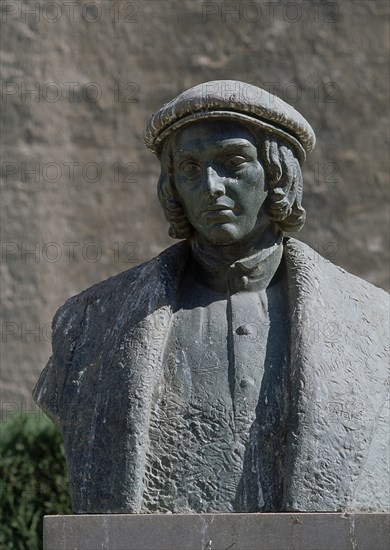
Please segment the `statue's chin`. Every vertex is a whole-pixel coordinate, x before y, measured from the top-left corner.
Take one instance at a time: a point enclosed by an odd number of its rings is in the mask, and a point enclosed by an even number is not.
[[[224,246],[225,245],[231,245],[236,243],[238,244],[241,240],[245,238],[246,234],[238,228],[237,228],[235,224],[227,223],[215,225],[212,228],[208,227],[206,231],[204,228],[201,232],[202,236],[210,243],[214,245]]]

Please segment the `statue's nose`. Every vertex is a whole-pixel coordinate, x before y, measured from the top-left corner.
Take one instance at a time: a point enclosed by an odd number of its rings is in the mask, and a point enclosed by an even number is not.
[[[217,197],[221,196],[225,194],[224,178],[220,176],[217,172],[212,166],[208,166],[206,170],[205,179],[205,188],[209,195],[213,197]]]

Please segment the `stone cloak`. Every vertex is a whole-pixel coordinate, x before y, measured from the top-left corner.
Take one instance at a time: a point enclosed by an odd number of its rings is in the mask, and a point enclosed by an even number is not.
[[[337,267],[298,240],[285,238],[284,256],[287,269],[290,319],[290,396],[290,428],[285,453],[285,469],[282,511],[384,511],[389,509],[389,478],[388,321],[389,303],[387,293]],[[164,251],[156,258],[95,285],[67,301],[57,312],[53,321],[53,353],[34,390],[34,400],[61,429],[65,445],[73,509],[77,513],[138,513],[142,511],[143,479],[148,457],[150,423],[158,397],[159,383],[163,375],[162,356],[170,325],[175,294],[190,256],[190,247],[185,240]]]

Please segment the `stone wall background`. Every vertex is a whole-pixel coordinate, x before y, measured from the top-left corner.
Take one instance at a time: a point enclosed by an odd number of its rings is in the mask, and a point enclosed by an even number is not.
[[[2,190],[2,355],[1,359],[2,411],[5,416],[31,407],[30,391],[50,354],[50,323],[55,311],[67,298],[98,281],[152,257],[172,243],[155,193],[160,164],[143,146],[142,133],[150,114],[185,88],[212,79],[235,79],[260,85],[294,105],[311,122],[319,140],[306,165],[304,203],[309,217],[299,238],[343,268],[388,290],[388,130],[388,3],[383,0],[320,2],[314,0],[265,2],[139,1],[2,1],[1,70],[2,75],[1,126]]]

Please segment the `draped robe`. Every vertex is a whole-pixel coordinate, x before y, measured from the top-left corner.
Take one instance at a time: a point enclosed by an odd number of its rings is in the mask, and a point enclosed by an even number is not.
[[[257,511],[383,511],[389,509],[389,482],[388,316],[389,306],[387,293],[335,266],[299,241],[287,237],[284,242],[284,258],[288,287],[289,367],[289,387],[285,397],[289,408],[288,428],[283,449],[283,471],[277,510],[263,508]],[[164,376],[164,354],[173,314],[172,307],[192,251],[184,240],[169,248],[152,260],[95,285],[69,300],[58,310],[53,321],[53,354],[41,375],[33,394],[38,404],[60,428],[64,439],[73,509],[77,513],[134,513],[155,511],[145,506],[146,474],[149,466],[152,427],[159,421],[158,404],[161,381]]]

